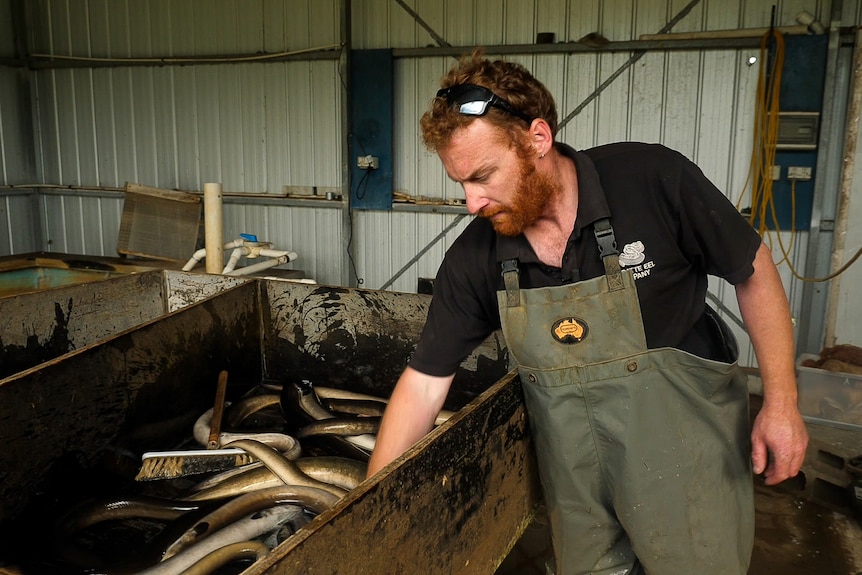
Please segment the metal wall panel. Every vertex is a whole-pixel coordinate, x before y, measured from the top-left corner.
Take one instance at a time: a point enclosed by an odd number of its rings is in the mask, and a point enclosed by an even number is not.
[[[169,189],[201,190],[206,182],[221,182],[225,193],[283,195],[283,187],[341,187],[342,151],[341,118],[342,80],[337,59],[270,63],[228,63],[188,66],[43,69],[31,73],[37,119],[38,181],[49,184],[120,188],[128,181]],[[28,4],[33,23],[30,42],[33,53],[92,57],[223,56],[331,47],[339,42],[339,2],[219,1],[174,2],[150,0],[65,2],[42,0]],[[231,224],[234,208],[225,207],[225,232],[256,231],[264,240],[298,245],[305,269],[329,283],[342,283],[340,267],[343,250],[339,242],[340,211],[249,206],[238,230]],[[91,254],[114,253],[121,201],[110,198],[88,198],[78,194],[44,196],[39,217],[44,229],[43,249]],[[269,221],[277,222],[269,238]]]
[[[342,174],[342,80],[337,60],[299,62],[227,64],[185,67],[52,69],[30,73],[36,103],[37,177],[42,183],[121,187],[127,180],[167,188],[199,190],[206,181],[221,181],[226,193],[280,194],[284,185],[340,187]],[[585,53],[506,56],[531,68],[556,96],[561,119],[585,102],[602,82],[622,68],[624,72],[561,129],[559,139],[579,148],[628,139],[663,143],[692,158],[733,201],[742,204],[750,154],[754,96],[759,68],[744,63],[757,49],[649,52],[629,66],[633,53]],[[106,57],[208,55],[273,52],[339,43],[339,0],[171,1],[167,0],[38,0],[27,3],[31,23],[29,43],[32,52]],[[251,202],[225,204],[225,234],[230,238],[247,231],[301,256],[293,266],[322,283],[344,284],[342,261],[348,241],[356,252],[351,264],[365,287],[414,291],[419,277],[433,277],[447,247],[470,220],[465,217],[402,273],[402,269],[457,218],[456,214],[407,211],[353,213],[352,226],[342,226],[343,209],[285,206]],[[576,41],[589,33],[599,33],[614,41],[637,39],[641,33],[655,33],[689,4],[689,0],[442,0],[404,0],[436,34],[452,45],[531,44],[539,32],[553,32],[558,42]],[[426,151],[419,140],[417,122],[453,57],[397,58],[395,68],[395,189],[408,194],[454,201],[463,197],[461,190],[446,177],[435,155]],[[38,215],[43,249],[112,255],[122,201],[112,196],[52,195],[43,195]],[[773,3],[700,0],[672,31],[697,31],[769,26],[774,5],[776,25],[792,25],[801,9],[828,23],[830,1],[786,0]],[[433,36],[394,0],[364,0],[351,3],[353,48],[414,48],[438,44]],[[8,165],[8,99],[0,82],[0,142]],[[844,25],[862,21],[859,0],[843,2]],[[791,256],[796,269],[804,269],[805,234],[796,235]],[[796,314],[799,303],[799,281],[780,266]],[[732,289],[716,284],[715,291],[729,310],[736,309]],[[8,243],[24,232],[5,234]]]
[[[341,230],[341,210],[334,208],[282,207],[271,205],[246,205],[231,202],[224,205],[224,232],[226,240],[238,238],[241,233],[255,234],[260,241],[271,242],[274,249],[294,251],[299,255],[298,260],[282,267],[286,269],[302,270],[306,278],[310,278],[320,283],[342,285],[340,278],[344,246]],[[243,260],[243,264],[255,263],[249,260]]]
[[[15,40],[13,24],[12,9],[12,0],[0,0],[0,57],[11,57],[15,56]]]
[[[354,212],[353,220],[354,242],[362,241],[362,249],[358,251],[355,261],[358,277],[362,279],[362,286],[372,289],[378,289],[384,286],[391,290],[405,292],[416,292],[418,278],[434,278],[445,251],[469,223],[472,217],[460,217],[456,214],[433,214],[413,212],[362,212]],[[417,255],[433,242],[432,246],[414,263]],[[401,273],[403,267],[410,266]],[[447,231],[451,224],[456,224]]]
[[[28,96],[26,92],[26,73],[20,68],[11,65],[11,59],[16,58],[15,35],[11,0],[0,0],[0,59],[10,59],[10,65],[0,64],[0,186],[8,186],[31,182],[34,178],[34,153],[32,142]],[[36,229],[32,224],[36,215],[35,199],[26,190],[0,189],[0,256],[33,251],[38,244]]]
[[[21,70],[12,67],[0,66],[0,184],[10,184],[30,181],[33,176],[33,154],[30,137],[31,127],[28,121],[30,114],[26,111],[27,101],[22,93],[21,78]]]
[[[115,194],[111,197],[105,197],[89,194],[66,195],[55,193],[39,195],[39,217],[43,234],[39,244],[30,249],[63,253],[107,256],[117,256],[116,247],[122,208],[122,198]]]
[[[224,229],[225,241],[239,238],[242,233],[255,234],[260,241],[271,242],[274,248],[298,252],[299,260],[283,267],[287,269],[303,270],[306,277],[315,279],[320,283],[339,283],[332,278],[339,278],[343,246],[340,222],[340,210],[333,207],[323,208],[246,204],[230,201],[224,204]],[[121,194],[103,195],[80,193],[74,195],[51,192],[39,196],[39,215],[45,235],[44,243],[25,251],[38,249],[62,253],[115,256],[118,233],[123,206]],[[14,196],[24,201],[34,202],[31,196]],[[92,222],[99,222],[102,226],[91,226]],[[243,260],[241,265],[255,262]]]
[[[838,285],[832,296],[838,299],[834,303],[836,311],[835,324],[832,341],[827,341],[827,345],[833,345],[837,343],[851,343],[862,347],[862,321],[860,321],[860,302],[862,298],[862,259],[857,259],[836,281]],[[859,169],[862,159],[862,155],[857,153],[855,162],[857,167],[854,177],[853,191],[850,196],[848,210],[848,221],[853,222],[862,222],[862,191],[862,174]],[[844,236],[845,248],[839,260],[842,266],[862,248],[862,226],[856,225],[849,225]]]
[[[748,56],[759,56],[757,49],[649,52],[628,68],[632,53],[512,56],[505,58],[523,63],[542,79],[557,98],[560,119],[583,103],[606,78],[623,68],[624,72],[561,130],[558,138],[579,149],[625,139],[664,143],[694,160],[730,199],[745,207],[745,189],[750,157],[755,94],[759,68],[745,64]],[[420,2],[411,5],[440,36],[454,45],[531,43],[538,32],[554,32],[558,41],[575,41],[593,31],[615,40],[637,39],[640,34],[657,32],[689,3],[684,1],[652,1],[615,0],[610,2],[560,2],[551,6],[530,2],[483,2],[482,7],[495,6],[477,18],[477,3],[443,2],[430,7]],[[408,121],[415,125],[437,87],[436,80],[453,62],[452,58],[428,57],[397,61],[396,92],[401,95],[396,112],[404,123],[396,122],[396,188],[410,194],[448,199],[463,198],[461,191],[446,178],[435,156],[424,151]],[[369,287],[378,287],[387,275],[398,271],[397,261],[411,261],[417,235],[399,226],[399,214],[362,216],[370,221],[359,245],[358,272]],[[769,26],[773,5],[713,1],[699,3],[672,30],[695,31]],[[800,313],[801,287],[789,268],[804,269],[806,234],[796,234],[789,263],[784,263],[778,245],[773,248],[795,313]],[[776,25],[794,25],[796,15],[803,9],[813,12],[818,19],[828,21],[828,5],[790,1],[776,4]],[[732,324],[739,314],[733,288],[716,280],[712,289]],[[354,36],[354,43],[376,45],[388,37],[394,46],[409,41],[411,34],[380,31],[381,37],[374,37],[369,26]],[[438,250],[431,250],[412,267],[430,269],[439,264]],[[746,365],[756,365],[744,331],[738,329]],[[430,35],[413,23],[414,47],[430,43]],[[402,289],[411,289],[420,273],[405,273],[394,285]],[[425,229],[425,242],[441,227],[416,222],[416,229]],[[426,221],[452,218],[438,214],[416,214],[413,218]],[[459,15],[454,21],[445,17],[452,9]],[[472,38],[463,35],[472,26],[476,30]]]
[[[38,211],[35,198],[30,192],[25,192],[0,193],[0,255],[10,255],[31,252],[38,249],[40,239],[37,237],[36,228],[31,224],[36,219]]]
[[[844,200],[847,205],[838,205],[836,221],[836,237],[843,246],[840,250],[833,251],[831,273],[844,266],[862,249],[862,178],[862,146],[858,140],[859,120],[858,116],[847,120],[855,123],[854,131],[856,149],[854,153],[845,152],[845,162],[850,162],[852,167],[845,176],[852,179],[842,184],[848,191]],[[862,259],[857,259],[852,265],[827,285],[830,290],[829,312],[834,313],[834,326],[827,325],[826,346],[849,343],[862,347],[862,318],[860,312],[862,297]],[[862,17],[862,10],[857,6],[855,22],[859,22]],[[853,75],[851,75],[851,107],[853,104]],[[857,91],[862,90],[862,86],[855,86]],[[856,63],[857,74],[860,65]],[[862,81],[862,78],[857,78],[856,82]]]
[[[199,190],[204,182],[221,181],[226,192],[282,193],[282,186],[340,186],[341,141],[339,118],[341,83],[336,60],[307,62],[259,63],[137,68],[53,69],[34,72],[42,182],[115,186],[132,181],[160,187]],[[331,46],[338,42],[337,2],[250,2],[160,2],[140,0],[118,3],[97,0],[75,3],[44,0],[30,4],[32,20],[46,25],[33,27],[31,42],[35,53],[103,57],[193,56],[247,54]]]
[[[200,190],[205,182],[222,182],[225,192],[281,194],[283,185],[340,187],[341,143],[339,116],[340,84],[335,61],[162,68],[130,68],[83,70],[43,70],[34,73],[39,123],[40,175],[44,182],[83,185],[120,186],[129,181],[170,189]]]

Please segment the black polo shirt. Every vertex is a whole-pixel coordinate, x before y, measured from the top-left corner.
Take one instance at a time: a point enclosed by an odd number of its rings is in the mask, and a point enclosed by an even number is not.
[[[557,142],[556,148],[575,163],[579,185],[578,214],[559,269],[540,262],[525,236],[498,236],[487,219],[475,218],[447,251],[435,280],[434,293],[425,327],[409,366],[428,375],[443,376],[453,374],[462,360],[501,324],[495,292],[502,290],[501,261],[518,258],[521,289],[559,285],[597,277],[604,274],[592,225],[598,219],[610,216],[623,269],[633,269],[649,348],[672,347],[714,359],[727,359],[724,343],[712,320],[708,319],[705,299],[709,275],[719,277],[735,285],[753,274],[753,260],[761,242],[760,236],[696,165],[677,152],[660,145],[636,143],[611,144],[579,152]]]

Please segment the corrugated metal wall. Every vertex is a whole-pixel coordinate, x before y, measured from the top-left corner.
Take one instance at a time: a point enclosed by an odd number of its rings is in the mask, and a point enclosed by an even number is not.
[[[29,122],[29,98],[25,90],[26,76],[22,69],[13,65],[12,60],[16,57],[15,34],[11,9],[12,0],[0,0],[0,71],[0,185],[6,186],[17,183],[35,181],[32,139],[32,127]],[[29,190],[0,189],[0,254],[34,251],[39,244],[38,235],[33,225],[37,207],[36,199]]]
[[[648,53],[627,70],[561,130],[559,139],[579,148],[625,139],[661,142],[677,149],[698,162],[707,174],[735,200],[743,191],[750,155],[754,96],[758,69],[745,64],[745,57],[756,50]],[[538,32],[554,32],[558,41],[574,41],[591,32],[598,32],[613,40],[632,40],[644,33],[656,33],[688,3],[680,2],[522,2],[493,0],[470,2],[416,2],[412,7],[432,29],[453,45],[531,44]],[[410,194],[448,199],[462,197],[459,189],[445,177],[435,156],[424,151],[416,136],[416,120],[437,87],[436,80],[454,62],[450,57],[398,59],[396,75],[397,117],[406,121],[396,122],[395,187]],[[630,60],[630,53],[604,54],[578,54],[566,55],[507,56],[535,71],[557,97],[561,119],[577,107],[607,78]],[[413,47],[431,44],[431,37],[395,2],[381,0],[358,3],[355,8],[354,47]],[[715,1],[700,3],[674,27],[673,31],[769,26],[770,6]],[[382,261],[359,272],[370,287],[384,285],[401,262],[408,262],[419,247],[413,241],[416,218],[359,213],[358,222],[376,236],[406,238],[399,246],[406,251],[388,266]],[[801,1],[779,4],[778,23],[793,25],[795,16],[801,9],[815,9]],[[444,221],[425,232],[434,237],[448,222],[445,217],[431,216]],[[366,247],[376,251],[385,241],[370,241]],[[419,276],[428,274],[419,261]],[[454,237],[461,228],[455,228],[448,236]],[[410,289],[409,279],[404,281],[403,289]],[[376,260],[374,251],[366,258]]]
[[[330,59],[265,63],[250,59],[241,63],[228,62],[226,57],[336,47],[340,41],[339,4],[336,0],[299,2],[207,0],[193,2],[88,0],[74,3],[47,0],[27,3],[31,25],[30,49],[36,54],[97,58],[216,57],[213,64],[181,66],[52,68],[33,71],[39,182],[121,189],[128,181],[166,189],[202,190],[205,182],[220,182],[226,196],[241,194],[278,198],[286,187],[340,187],[342,170],[341,81],[337,51]],[[330,283],[341,283],[342,246],[340,210],[261,202],[253,206],[226,200],[224,230],[228,240],[246,232],[300,254],[296,267]],[[123,195],[109,191],[98,194],[82,191],[76,194],[50,193],[42,197],[44,249],[61,252],[114,255]]]
[[[3,174],[5,183],[25,182],[30,175],[40,183],[108,188],[100,193],[51,191],[39,195],[38,246],[19,247],[21,231],[0,237],[0,253],[16,253],[36,247],[53,251],[108,255],[114,252],[123,195],[109,190],[130,181],[165,188],[200,190],[207,181],[222,182],[226,194],[255,194],[264,198],[233,198],[225,204],[225,234],[253,233],[301,256],[296,266],[321,283],[346,284],[345,245],[352,246],[351,268],[365,287],[415,291],[418,278],[434,276],[447,246],[470,221],[455,209],[440,213],[398,206],[392,211],[356,211],[349,215],[339,204],[293,205],[278,198],[285,186],[340,188],[343,182],[342,80],[338,59],[269,63],[251,62],[185,66],[46,69],[29,72],[34,103],[37,173]],[[563,127],[558,138],[578,148],[627,139],[666,143],[693,159],[735,202],[743,192],[749,163],[757,69],[744,62],[756,49],[650,52],[631,63],[632,52],[507,55],[529,67],[556,95],[561,119],[583,104],[599,85],[621,69],[620,75]],[[104,57],[222,56],[326,47],[340,42],[339,0],[198,0],[179,2],[164,0],[37,0],[27,3],[29,51],[40,54]],[[532,44],[538,32],[553,32],[558,42],[575,41],[593,31],[618,42],[657,32],[691,4],[682,0],[409,0],[405,2],[443,39],[455,46]],[[445,199],[462,198],[461,191],[447,179],[436,157],[421,148],[416,123],[452,58],[439,56],[395,57],[394,188],[411,195]],[[676,32],[769,26],[773,4],[777,25],[792,25],[802,9],[828,23],[830,2],[795,0],[767,3],[732,0],[701,0],[671,29]],[[434,44],[432,36],[395,0],[352,1],[352,47],[357,48],[418,48]],[[796,270],[805,267],[806,234],[796,234],[791,255]],[[786,265],[780,267],[797,314],[801,289]],[[730,310],[736,310],[732,291],[716,281],[712,290]],[[0,126],[8,126],[9,88],[0,88]],[[844,2],[844,23],[859,21],[858,2]]]
[[[862,260],[858,260],[833,282],[831,296],[835,298],[833,304],[835,312],[834,327],[827,331],[827,345],[844,344],[850,343],[862,347],[862,318],[860,314],[862,295]],[[859,191],[862,187],[862,153],[857,152],[855,159],[855,171],[853,177],[852,193],[849,195],[847,208],[850,224],[844,231],[843,237],[844,247],[838,254],[838,265],[844,265],[862,246],[862,226],[858,225],[862,217],[862,195]]]
[[[676,149],[697,162],[707,175],[736,202],[744,192],[750,159],[755,96],[759,67],[746,64],[748,55],[759,56],[757,49],[647,53],[629,66],[632,53],[506,56],[532,69],[556,96],[561,120],[580,107],[606,79],[622,68],[622,74],[565,125],[557,138],[579,149],[619,140],[658,141]],[[641,34],[656,33],[689,4],[685,2],[637,2],[630,0],[603,2],[506,2],[499,0],[468,2],[418,2],[410,5],[433,30],[452,45],[531,44],[539,32],[554,32],[557,41],[575,41],[594,31],[614,41],[637,39]],[[395,187],[410,194],[448,199],[463,197],[459,188],[445,177],[435,156],[422,149],[415,126],[406,119],[418,119],[437,87],[437,80],[453,63],[452,57],[399,58],[396,71],[397,116],[406,120],[396,124]],[[451,215],[359,213],[361,276],[371,288],[388,284],[392,276],[431,238],[435,238],[452,220]],[[354,47],[422,47],[432,40],[395,2],[380,0],[364,2],[354,10],[354,18],[365,25],[354,29]],[[771,4],[711,1],[699,3],[673,28],[673,32],[761,27],[770,25]],[[723,309],[743,345],[743,364],[756,364],[743,329],[732,321],[740,316],[732,287],[713,279],[709,290],[719,299],[710,303]],[[446,247],[467,223],[466,218],[416,264],[416,274],[406,274],[393,285],[409,291],[415,277],[433,276]],[[829,20],[820,7],[801,1],[778,3],[776,16],[778,25],[793,25],[800,10],[816,10],[817,16]],[[804,270],[807,234],[782,234],[783,245],[792,247],[789,260],[794,269]],[[802,291],[786,261],[779,265],[795,314],[800,314]],[[776,260],[782,260],[776,233],[766,240],[775,245]]]
[[[820,289],[829,290],[824,345],[849,344],[862,346],[862,307],[860,303],[860,287],[862,283],[862,259],[856,259],[854,264],[850,264],[862,248],[862,159],[862,144],[858,138],[859,121],[862,108],[862,49],[857,45],[855,55],[857,59],[851,66],[848,112],[848,131],[843,137],[845,145],[856,144],[855,153],[846,152],[840,159],[846,179],[839,181],[839,199],[829,213],[835,220],[835,241],[832,245],[830,273],[851,266]],[[862,6],[856,6],[853,22],[862,22]],[[862,35],[857,28],[857,42]]]
[[[35,72],[39,122],[40,176],[49,182],[121,185],[128,180],[169,188],[200,189],[200,182],[221,182],[226,192],[280,194],[284,185],[340,186],[340,78],[334,61],[179,66],[44,70]],[[336,0],[309,2],[248,2],[202,0],[193,2],[88,0],[74,3],[44,1],[30,2],[33,22],[31,44],[35,53],[114,58],[176,56],[220,56],[279,52],[335,45],[340,41]]]

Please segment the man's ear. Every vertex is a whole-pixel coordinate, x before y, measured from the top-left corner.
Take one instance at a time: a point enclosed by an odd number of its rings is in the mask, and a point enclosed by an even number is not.
[[[553,136],[552,131],[549,125],[544,119],[537,118],[532,121],[529,131],[531,142],[539,158],[543,158],[551,149],[553,145]]]

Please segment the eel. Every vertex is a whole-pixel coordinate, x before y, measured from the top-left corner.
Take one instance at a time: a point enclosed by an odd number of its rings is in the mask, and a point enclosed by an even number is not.
[[[244,397],[228,405],[225,414],[225,423],[232,428],[239,428],[246,419],[258,412],[269,407],[277,405],[280,407],[280,395],[269,393],[267,394],[261,394]]]
[[[305,413],[307,417],[313,421],[336,418],[335,416],[320,403],[313,386],[310,381],[305,380],[294,383],[289,389],[291,397],[296,401],[301,411]],[[375,439],[372,435],[366,434],[351,436],[347,436],[340,438],[369,454],[373,450],[375,443]]]
[[[274,507],[252,514],[221,529],[212,535],[185,549],[175,555],[139,572],[138,575],[178,575],[217,549],[233,543],[248,541],[278,529],[281,525],[297,515],[297,507],[293,505],[283,505]]]
[[[170,558],[186,548],[240,519],[253,513],[278,505],[295,505],[316,515],[332,506],[340,499],[336,496],[319,488],[293,485],[283,485],[259,490],[245,494],[230,500],[200,519],[165,549],[163,560]]]
[[[334,413],[367,417],[382,417],[387,404],[383,401],[375,400],[349,399],[337,398],[321,398],[321,402],[325,408]]]
[[[334,435],[344,437],[353,436],[357,436],[365,434],[375,434],[379,430],[380,422],[380,417],[366,417],[334,418],[321,420],[305,425],[296,431],[296,438],[301,439],[318,435]]]
[[[142,495],[123,497],[101,497],[88,499],[76,505],[57,519],[54,524],[52,546],[54,554],[61,560],[68,564],[91,568],[102,564],[101,558],[76,543],[79,533],[90,527],[104,522],[128,519],[148,519],[166,522],[173,522],[189,513],[202,509],[203,502],[182,501]]]
[[[221,432],[219,436],[219,446],[224,446],[234,441],[245,439],[250,439],[267,445],[282,453],[290,459],[296,459],[301,453],[301,448],[296,439],[288,435],[273,432],[245,433]],[[207,446],[213,409],[211,408],[198,418],[194,426],[193,435],[196,441],[203,446]]]
[[[256,490],[285,483],[266,467],[261,464],[252,464],[242,473],[233,473],[217,483],[210,479],[203,481],[192,487],[189,494],[184,497],[184,501],[204,501],[229,498]],[[301,457],[294,461],[299,470],[314,479],[331,484],[349,491],[364,480],[368,464],[353,459],[336,456]]]
[[[220,568],[239,560],[250,560],[254,562],[266,556],[270,550],[265,544],[255,541],[245,541],[227,545],[211,552],[180,573],[180,575],[210,575]]]
[[[346,494],[346,490],[324,482],[314,479],[301,471],[294,461],[288,459],[274,449],[268,446],[250,439],[240,439],[227,444],[226,447],[237,447],[244,450],[259,460],[286,484],[303,485],[320,488],[330,492],[340,497]]]
[[[130,518],[143,518],[167,521],[176,519],[188,512],[199,509],[201,505],[186,501],[180,501],[149,496],[139,495],[122,498],[112,498],[106,497],[89,500],[77,506],[59,520],[57,524],[57,532],[62,535],[68,535],[105,521]]]
[[[341,389],[323,386],[315,386],[314,389],[319,398],[324,401],[330,399],[340,399],[367,400],[388,403],[388,399],[382,398],[375,396]],[[456,412],[449,410],[441,410],[435,420],[435,425],[439,425],[443,423],[453,416]]]

